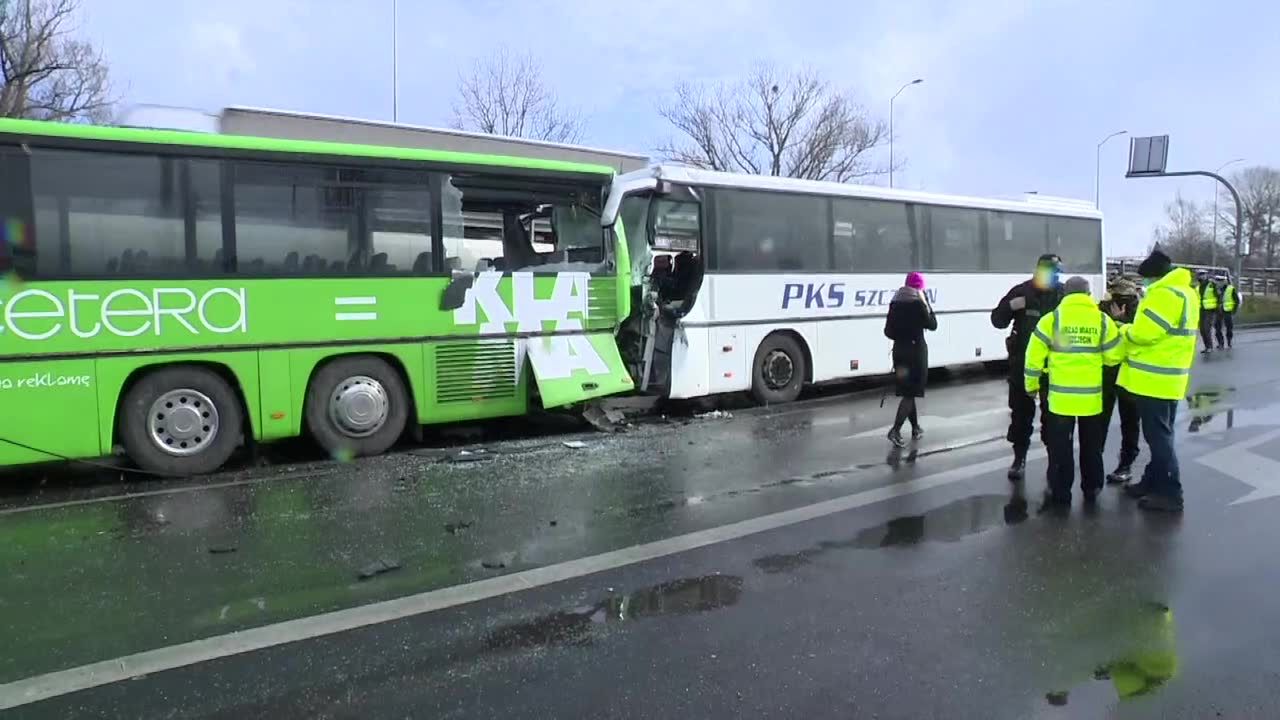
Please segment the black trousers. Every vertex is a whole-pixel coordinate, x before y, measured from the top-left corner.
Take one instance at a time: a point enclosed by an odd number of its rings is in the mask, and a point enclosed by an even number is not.
[[[1139,439],[1141,434],[1139,409],[1133,396],[1126,390],[1117,386],[1118,368],[1104,368],[1104,407],[1101,419],[1101,440],[1104,446],[1109,433],[1109,428],[1114,409],[1118,404],[1119,408],[1121,439],[1119,459],[1119,466],[1130,467],[1139,455]]]
[[[1030,446],[1036,414],[1036,399],[1026,393],[1023,372],[1023,358],[1010,359],[1010,370],[1008,393],[1008,404],[1010,411],[1010,422],[1006,438],[1012,445],[1016,454],[1021,456],[1026,454]],[[1040,436],[1043,443],[1045,437],[1044,414],[1047,407],[1047,389],[1042,387],[1039,397],[1041,416]],[[1016,369],[1016,376],[1011,373]]]
[[[1215,323],[1215,331],[1218,348],[1223,348],[1233,343],[1233,313],[1229,313],[1225,311],[1220,311],[1217,316],[1217,320]],[[1224,342],[1224,325],[1225,327],[1225,345]]]
[[[1102,415],[1080,417],[1059,415],[1049,412],[1045,418],[1046,447],[1048,452],[1047,484],[1052,497],[1059,501],[1069,501],[1075,474],[1075,466],[1073,449],[1075,428],[1079,426],[1079,458],[1082,490],[1088,494],[1097,493],[1103,486],[1105,475],[1103,453],[1105,425]]]
[[[1202,309],[1200,317],[1200,329],[1201,337],[1205,350],[1209,350],[1213,348],[1213,332],[1215,325],[1219,322],[1218,317],[1220,314],[1217,309]]]

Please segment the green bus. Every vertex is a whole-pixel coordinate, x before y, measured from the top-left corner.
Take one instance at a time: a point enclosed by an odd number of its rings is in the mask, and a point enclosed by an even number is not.
[[[124,454],[145,471],[168,475],[204,474],[222,466],[240,445],[307,434],[335,457],[377,454],[420,425],[524,414],[535,397],[548,408],[631,390],[634,385],[618,353],[614,331],[630,310],[630,264],[622,226],[602,227],[600,214],[614,171],[606,166],[429,150],[0,119],[0,373],[0,466]]]

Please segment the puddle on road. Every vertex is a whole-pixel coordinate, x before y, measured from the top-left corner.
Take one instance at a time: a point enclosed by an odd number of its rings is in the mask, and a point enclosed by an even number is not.
[[[809,564],[816,558],[830,551],[850,549],[875,549],[919,544],[925,542],[953,542],[998,526],[1019,524],[1028,518],[1027,501],[1023,495],[1016,493],[1012,496],[992,495],[979,495],[960,499],[919,515],[902,516],[879,526],[866,529],[849,539],[840,541],[824,541],[813,547],[794,553],[763,556],[753,561],[754,566],[766,573],[788,572]]]
[[[1171,609],[1160,603],[1142,603],[1136,612],[1126,613],[1122,627],[1115,636],[1122,639],[1121,652],[1092,669],[1092,679],[1083,681],[1068,690],[1053,690],[1045,694],[1045,702],[1052,707],[1068,707],[1068,717],[1101,717],[1109,715],[1117,704],[1156,693],[1177,675],[1178,663],[1174,617]]]
[[[661,616],[694,614],[723,608],[736,604],[742,594],[743,580],[740,576],[722,575],[710,575],[700,577],[680,579],[642,589],[625,595],[613,595],[595,604],[545,615],[526,622],[517,623],[498,628],[487,636],[485,643],[487,649],[494,650],[516,649],[555,645],[581,645],[589,642],[594,629],[605,625]]]
[[[1229,429],[1234,428],[1236,387],[1214,387],[1197,388],[1199,389],[1186,399],[1191,418],[1187,431],[1194,433],[1199,432],[1203,427],[1212,423],[1216,415],[1225,414],[1225,427]]]

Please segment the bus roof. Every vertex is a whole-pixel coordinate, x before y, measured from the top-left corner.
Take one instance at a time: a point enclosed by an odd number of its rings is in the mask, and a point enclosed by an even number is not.
[[[649,168],[619,176],[615,182],[623,185],[629,181],[650,178],[681,184],[815,194],[828,196],[864,198],[937,205],[969,207],[999,211],[1036,213],[1048,215],[1101,219],[1103,215],[1088,201],[1031,195],[1019,200],[994,199],[885,188],[873,186],[704,170],[680,165],[656,165]]]
[[[612,177],[615,169],[604,165],[488,154],[319,141],[202,133],[185,131],[74,124],[22,119],[0,119],[0,137],[7,136],[23,141],[41,137],[89,141],[169,145],[226,150],[238,150],[461,164],[494,167],[508,167],[570,173],[589,174]]]

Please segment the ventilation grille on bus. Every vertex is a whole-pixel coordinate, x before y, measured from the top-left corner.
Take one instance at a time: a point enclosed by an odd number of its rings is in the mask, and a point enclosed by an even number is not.
[[[611,329],[618,320],[617,313],[616,278],[610,277],[603,278],[593,278],[589,281],[587,329],[594,330]]]
[[[435,395],[437,403],[459,403],[514,398],[517,388],[515,340],[487,341],[442,343],[435,346],[436,372]]]

